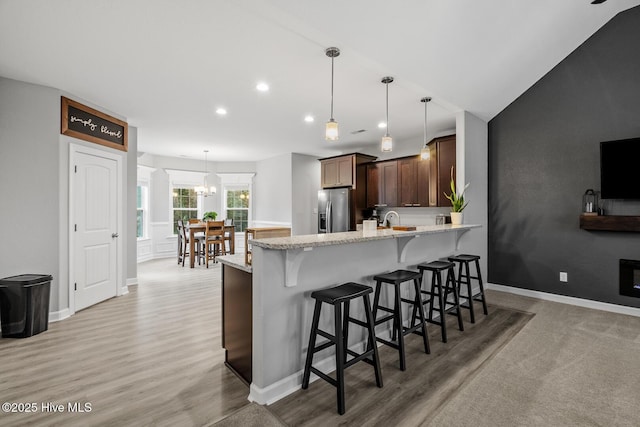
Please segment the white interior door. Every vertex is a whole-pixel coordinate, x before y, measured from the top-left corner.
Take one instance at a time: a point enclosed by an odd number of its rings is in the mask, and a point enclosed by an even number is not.
[[[72,231],[74,238],[74,252],[75,310],[77,311],[117,295],[117,241],[118,237],[117,208],[118,204],[117,195],[117,164],[115,160],[85,153],[79,152],[74,156],[73,175],[74,222]]]

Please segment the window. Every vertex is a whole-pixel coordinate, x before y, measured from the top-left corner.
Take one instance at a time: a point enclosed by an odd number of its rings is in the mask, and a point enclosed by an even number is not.
[[[244,232],[248,226],[249,218],[249,207],[250,191],[248,186],[227,186],[225,189],[225,199],[226,219],[233,219],[236,232]]]
[[[150,189],[151,175],[156,169],[143,165],[137,165],[137,173],[138,177],[137,182],[137,199],[136,204],[137,210],[137,214],[136,236],[138,240],[142,239],[146,239],[150,237]]]
[[[137,189],[137,221],[136,236],[138,239],[147,238],[148,234],[147,232],[148,216],[148,186],[142,184],[138,184]]]
[[[198,197],[193,187],[189,188],[185,187],[178,187],[174,186],[173,188],[172,207],[173,233],[177,235],[177,221],[182,220],[186,222],[190,219],[194,218],[198,218]]]
[[[236,233],[236,250],[243,247],[244,243],[244,238],[238,239],[238,236],[243,236],[245,231],[249,226],[252,220],[251,206],[250,202],[252,195],[252,183],[255,173],[223,173],[217,174],[221,181],[223,189],[222,210],[226,218],[233,219]]]

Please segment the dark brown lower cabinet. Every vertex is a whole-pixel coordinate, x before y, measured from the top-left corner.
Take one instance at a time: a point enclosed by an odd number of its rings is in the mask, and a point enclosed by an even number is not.
[[[252,381],[252,274],[225,264],[222,264],[222,346],[225,350],[225,364],[244,381],[249,385]]]

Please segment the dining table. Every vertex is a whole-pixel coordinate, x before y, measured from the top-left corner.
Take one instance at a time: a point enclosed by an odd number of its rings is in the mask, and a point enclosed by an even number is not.
[[[188,228],[189,234],[190,254],[195,254],[195,234],[201,232],[205,233],[206,229],[206,222],[197,222],[199,223],[184,224]],[[230,254],[235,254],[235,225],[224,225],[224,233],[229,232],[230,242]],[[190,256],[190,267],[194,269],[195,263],[195,256]]]

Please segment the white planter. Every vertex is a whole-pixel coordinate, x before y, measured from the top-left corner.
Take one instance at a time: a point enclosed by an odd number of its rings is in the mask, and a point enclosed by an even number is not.
[[[451,221],[452,225],[458,225],[462,224],[463,218],[463,212],[451,212]]]

